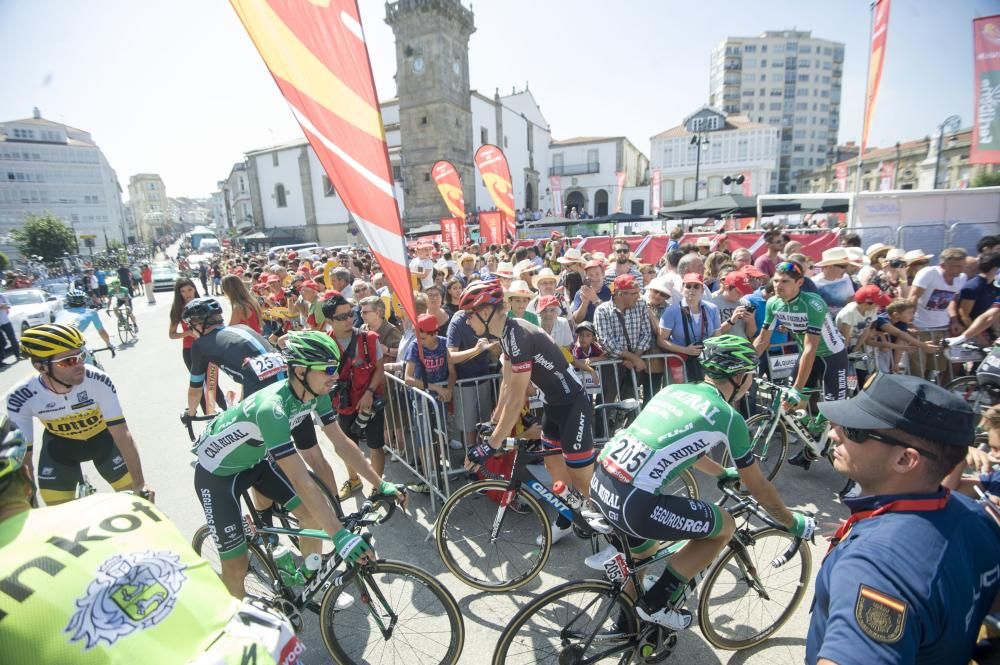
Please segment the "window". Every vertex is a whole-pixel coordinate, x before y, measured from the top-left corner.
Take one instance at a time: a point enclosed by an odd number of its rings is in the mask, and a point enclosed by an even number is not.
[[[587,152],[587,156],[588,170],[592,168],[596,169],[599,163],[599,149],[589,149]]]
[[[760,80],[761,82],[765,82],[767,80],[767,76],[766,73],[761,73],[760,76]]]
[[[274,192],[274,197],[278,208],[283,208],[287,207],[286,191],[284,185],[280,183],[275,185]]]
[[[336,193],[335,188],[327,175],[323,175],[322,178],[323,189],[324,193],[324,197],[335,197]]]
[[[533,125],[530,123],[528,123],[527,128],[526,141],[527,145],[527,149],[529,152],[533,152]]]
[[[769,94],[772,97],[782,97],[784,92],[780,89],[772,89]]]
[[[508,137],[505,135],[503,138],[503,147],[506,148],[508,147]]]
[[[481,144],[489,144],[489,133],[487,127],[480,127],[480,133],[481,135],[480,140]]]
[[[799,74],[796,79],[800,82],[808,82],[809,80],[809,75],[807,74]]]
[[[805,130],[801,129],[800,129],[793,131],[793,137],[796,138],[805,138]]]
[[[767,60],[765,59],[763,59],[760,61],[760,65],[762,68],[767,66]]]
[[[804,102],[799,102],[795,104],[795,110],[803,111],[808,110],[808,103]]]
[[[800,45],[798,49],[799,54],[800,53],[807,54],[811,53],[811,47],[808,45]]]
[[[272,153],[272,166],[275,167],[279,166],[279,159],[278,152],[276,151]]]
[[[769,105],[769,110],[773,111],[777,111],[782,110],[782,106],[783,106],[781,102],[774,102]]]
[[[808,96],[809,92],[809,90],[805,88],[799,88],[796,92],[796,96],[800,97],[804,97]]]
[[[743,103],[741,109],[742,110],[746,111],[747,110],[753,110],[754,106],[755,105],[751,102],[747,102],[749,103]]]
[[[801,68],[807,68],[811,67],[811,60],[807,59],[800,58],[798,62],[798,67]]]
[[[420,124],[423,125],[427,125],[428,123],[426,115],[425,117],[424,115],[421,119]]]
[[[751,72],[745,72],[743,75],[743,81],[746,82],[753,82],[755,79],[755,75]]]
[[[765,44],[766,45],[761,45],[761,49],[759,50],[763,53],[766,53],[767,51],[767,45]]]
[[[742,91],[742,96],[745,97],[753,97],[755,93],[752,89],[750,89]]]
[[[805,146],[801,144],[797,144],[793,146],[793,152],[805,152]]]
[[[755,53],[756,51],[756,45],[750,44],[746,45],[744,45],[743,49],[744,53]]]
[[[829,61],[824,61],[822,65],[822,69],[826,71],[828,71],[832,69],[832,63]]]
[[[424,180],[425,182],[429,182],[431,179],[430,174],[429,172],[425,172],[424,175]]]
[[[561,175],[563,170],[564,160],[564,155],[561,153],[557,154],[552,154],[552,165],[553,173],[557,175]]]

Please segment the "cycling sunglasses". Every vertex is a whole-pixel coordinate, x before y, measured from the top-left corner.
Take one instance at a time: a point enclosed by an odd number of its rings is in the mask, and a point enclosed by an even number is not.
[[[884,444],[914,449],[921,455],[936,461],[939,457],[935,454],[910,444],[873,430],[840,426],[846,436],[854,442],[862,445],[866,440],[870,439],[878,441]]]
[[[56,360],[50,361],[58,367],[63,368],[73,367],[84,362],[86,357],[86,352],[81,351],[79,353]]]
[[[307,365],[306,368],[309,371],[313,371],[322,372],[328,376],[334,376],[338,374],[339,370],[339,365]]]
[[[796,278],[800,278],[803,277],[803,273],[797,264],[789,261],[785,261],[777,264],[774,271],[788,274]]]

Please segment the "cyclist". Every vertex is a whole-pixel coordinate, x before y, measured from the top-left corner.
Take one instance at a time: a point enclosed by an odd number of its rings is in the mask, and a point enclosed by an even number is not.
[[[112,347],[111,340],[98,315],[97,310],[90,308],[90,297],[80,289],[70,289],[67,293],[65,299],[65,307],[55,319],[55,323],[73,326],[82,334],[90,325],[94,326],[101,338],[109,348]]]
[[[239,603],[228,594],[207,561],[197,557],[176,527],[154,506],[138,497],[100,493],[63,506],[32,509],[33,487],[28,443],[7,417],[0,417],[0,577],[7,582],[0,586],[0,632],[5,662],[34,663],[41,665],[127,663],[169,664],[197,662],[201,665],[249,663],[244,654],[254,654],[256,663],[297,663],[302,647],[286,619],[249,602]]]
[[[759,358],[748,339],[726,334],[707,339],[699,359],[705,375],[704,383],[670,385],[658,392],[628,428],[615,436],[602,450],[591,486],[590,500],[611,524],[627,534],[628,545],[637,559],[649,558],[657,551],[660,541],[690,540],[672,558],[636,610],[643,619],[677,631],[691,626],[691,613],[677,606],[689,581],[712,561],[736,530],[733,518],[714,504],[660,492],[690,465],[720,479],[740,480],[767,511],[796,537],[810,539],[816,527],[812,517],[788,510],[773,485],[762,474],[752,450],[746,423],[732,404],[738,403],[752,385]],[[704,454],[717,445],[725,446],[736,468],[724,468]],[[588,566],[600,567],[614,552],[607,550],[587,559]]]
[[[132,297],[126,287],[120,283],[110,288],[108,293],[109,299],[109,303],[113,299],[114,306],[113,307],[119,317],[122,315],[122,307],[128,319],[134,327],[135,332],[138,332],[137,322],[134,315],[132,304]]]
[[[496,425],[489,441],[469,449],[468,458],[474,464],[481,464],[499,448],[518,422],[531,384],[537,387],[543,398],[542,442],[549,448],[562,448],[562,458],[546,457],[546,465],[554,480],[561,480],[587,497],[594,468],[593,407],[576,374],[570,370],[566,358],[549,335],[540,328],[522,319],[508,318],[503,286],[498,281],[472,283],[462,292],[459,307],[469,313],[467,321],[477,336],[500,341],[502,374],[498,406],[493,418]],[[553,545],[573,529],[570,523],[561,515],[551,534]]]
[[[804,275],[800,266],[788,260],[776,265],[773,280],[776,294],[767,300],[762,328],[753,345],[759,355],[769,348],[772,332],[776,329],[792,334],[799,345],[800,353],[796,366],[793,385],[784,392],[782,403],[784,408],[790,409],[800,404],[803,398],[802,388],[822,386],[824,400],[831,401],[847,399],[847,372],[848,364],[846,343],[838,330],[826,304],[818,294],[801,291]],[[819,455],[804,445],[801,451],[787,461],[806,470]]]
[[[191,348],[191,369],[187,400],[189,415],[194,415],[199,404],[209,363],[214,364],[243,387],[242,399],[273,383],[288,377],[284,357],[266,339],[245,325],[223,326],[223,308],[214,298],[196,298],[186,303],[181,318],[198,336]],[[311,419],[305,418],[292,429],[292,439],[303,458],[328,488],[336,487],[335,474],[319,448],[315,428]]]
[[[340,366],[340,352],[335,340],[318,331],[289,332],[283,354],[288,367],[288,378],[262,388],[215,418],[192,447],[197,458],[194,477],[195,487],[220,554],[223,581],[234,596],[243,597],[243,581],[249,562],[239,503],[241,494],[251,487],[294,513],[304,527],[322,529],[332,536],[333,543],[342,558],[351,561],[364,559],[371,547],[359,536],[345,530],[313,481],[292,443],[291,431],[302,421],[309,421],[314,411],[319,416],[325,434],[345,463],[359,471],[383,495],[393,495],[405,505],[405,494],[379,476],[371,467],[359,449],[340,429],[329,395],[336,382]],[[318,553],[320,542],[308,538],[302,540],[302,554]]]
[[[60,324],[45,324],[28,328],[21,336],[22,353],[27,354],[38,374],[17,383],[6,395],[7,414],[24,435],[28,446],[32,447],[33,417],[37,417],[45,428],[39,460],[38,483],[42,498],[51,506],[74,499],[77,484],[82,482],[81,462],[92,461],[100,474],[117,491],[130,490],[152,492],[145,484],[139,453],[126,423],[114,383],[106,373],[85,363],[84,339],[76,327]]]

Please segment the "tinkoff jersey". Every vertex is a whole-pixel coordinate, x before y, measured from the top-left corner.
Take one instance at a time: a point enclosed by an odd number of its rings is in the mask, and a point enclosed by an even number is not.
[[[725,445],[738,468],[748,467],[755,462],[745,421],[722,397],[717,389],[707,384],[673,384],[659,391],[629,427],[611,438],[597,460],[608,475],[652,494],[657,494],[704,453],[719,445]]]
[[[29,444],[33,442],[33,417],[37,417],[51,434],[60,438],[81,441],[87,441],[99,435],[109,427],[125,422],[114,383],[105,372],[87,365],[83,382],[65,394],[55,393],[43,385],[37,374],[19,383],[7,393],[6,400],[8,416],[16,427],[23,433]]]
[[[771,296],[766,305],[763,326],[772,330],[778,327],[793,335],[803,350],[806,333],[819,335],[820,343],[816,355],[821,358],[825,358],[844,350],[846,346],[842,336],[837,328],[826,304],[818,294],[807,292],[801,292],[793,300],[786,302],[777,296]]]

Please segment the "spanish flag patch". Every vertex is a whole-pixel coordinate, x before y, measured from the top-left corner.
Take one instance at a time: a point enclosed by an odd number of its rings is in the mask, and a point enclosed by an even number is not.
[[[859,588],[855,609],[855,618],[863,632],[877,642],[888,644],[892,644],[900,640],[903,635],[908,607],[906,602],[862,584]]]

